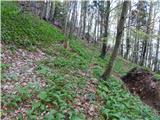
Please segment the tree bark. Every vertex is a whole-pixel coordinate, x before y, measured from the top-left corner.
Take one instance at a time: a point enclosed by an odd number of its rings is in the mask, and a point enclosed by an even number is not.
[[[158,36],[157,40],[156,53],[154,64],[154,71],[158,71],[159,67],[158,66],[159,52],[160,46],[160,38]],[[159,30],[158,34],[160,37],[160,19],[159,22]]]
[[[83,20],[83,1],[79,2],[81,3],[81,9],[80,16],[79,29],[79,33],[78,33],[80,38],[82,38],[81,33],[82,35],[83,26],[83,22],[82,24]]]
[[[50,8],[50,1],[47,1],[46,6],[46,11],[45,18],[48,22],[49,19],[51,6]]]
[[[124,29],[124,24],[125,22],[128,9],[128,5],[130,1],[124,1],[123,4],[121,15],[120,19],[118,23],[117,30],[116,41],[113,52],[112,53],[111,57],[109,61],[109,63],[106,70],[105,71],[102,76],[103,80],[109,79],[110,74],[112,70],[114,63],[115,60],[118,53],[118,51],[121,41],[122,34]]]
[[[71,38],[73,34],[74,30],[73,32],[75,25],[74,27],[75,23],[74,24],[76,17],[76,13],[77,1],[72,1],[72,6],[73,4],[72,8],[73,6],[72,13],[70,22],[70,26],[68,27],[70,27],[69,36]]]
[[[146,38],[143,43],[143,47],[142,56],[140,64],[142,67],[144,65],[145,59],[147,49],[148,37],[149,39],[148,35],[150,35],[151,28],[150,27],[151,22],[152,10],[153,6],[152,2],[150,3],[149,16],[147,26],[146,35],[145,39]]]
[[[70,3],[71,5],[70,1],[65,1],[66,12],[65,19],[66,19],[65,21],[65,25],[64,29],[65,27],[64,31],[65,35],[64,33],[65,37],[64,44],[64,48],[67,49],[69,47],[68,34],[67,30],[69,18],[69,15],[71,11],[70,8]]]
[[[40,8],[42,8],[41,12],[42,10],[41,15],[40,17],[43,19],[45,19],[46,7],[46,3],[44,2],[42,2],[42,7]]]
[[[84,1],[83,3],[82,1],[83,7],[82,9],[84,10],[83,13],[84,14],[83,19],[83,33],[82,31],[83,35],[85,35],[86,27],[86,23],[87,11],[87,1]]]
[[[107,1],[107,7],[106,12],[105,25],[105,30],[103,42],[102,47],[101,53],[100,57],[103,58],[105,57],[107,50],[106,52],[107,45],[107,41],[108,37],[107,39],[108,35],[108,27],[109,21],[110,7],[110,1],[111,0]],[[106,39],[106,40],[105,41],[105,39]]]
[[[53,21],[54,17],[55,9],[55,1],[51,1],[51,7],[49,19],[51,21]]]
[[[131,46],[130,43],[130,18],[131,14],[130,16],[131,10],[131,4],[129,4],[129,10],[128,17],[129,15],[128,20],[128,24],[127,22],[128,25],[126,39],[126,52],[124,56],[125,59],[129,59],[128,58],[130,51]]]

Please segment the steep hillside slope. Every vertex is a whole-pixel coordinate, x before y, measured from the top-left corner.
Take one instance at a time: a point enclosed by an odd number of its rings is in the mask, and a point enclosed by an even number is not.
[[[2,2],[2,61],[1,65],[2,71],[2,112],[1,119],[32,119],[30,120],[38,119],[52,120],[54,119],[59,120],[63,119],[78,120],[87,120],[91,119],[100,120],[138,120],[142,119],[151,120],[159,120],[160,118],[155,112],[155,111],[142,103],[139,98],[131,95],[124,86],[119,77],[124,74],[130,69],[134,67],[135,65],[119,57],[117,58],[111,78],[107,81],[100,81],[100,76],[102,73],[108,60],[109,56],[104,59],[99,58],[99,51],[91,45],[90,47],[86,46],[83,41],[72,39],[70,41],[70,49],[68,50],[64,49],[61,41],[64,39],[63,34],[50,24],[28,13],[21,13],[15,2]]]
[[[2,38],[3,42],[6,42],[7,44],[12,43],[15,45],[29,47],[33,45],[36,45],[40,47],[51,43],[52,42],[56,40],[62,40],[64,37],[59,31],[46,22],[41,20],[36,16],[34,16],[25,12],[26,11],[21,12],[23,11],[15,5],[17,4],[13,2],[2,2],[2,10],[1,8],[2,20]]]

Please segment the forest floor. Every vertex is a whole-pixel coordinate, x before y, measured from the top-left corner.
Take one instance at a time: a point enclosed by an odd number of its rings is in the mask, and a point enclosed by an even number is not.
[[[98,120],[118,120],[122,119],[129,120],[133,119],[137,120],[141,119],[158,120],[160,119],[156,111],[143,103],[138,96],[133,96],[126,88],[120,78],[122,76],[126,75],[129,70],[138,66],[127,61],[120,57],[117,57],[111,76],[107,81],[102,81],[100,77],[104,70],[109,60],[110,56],[109,53],[103,60],[99,56],[99,48],[92,44],[87,47],[84,41],[73,38],[69,40],[70,49],[64,49],[63,45],[64,35],[52,25],[42,20],[37,17],[27,13],[20,14],[17,5],[11,2],[2,2],[2,46],[1,57],[2,61],[1,65],[2,71],[1,77],[2,101],[1,119],[4,120],[20,119],[43,120]],[[156,78],[160,78],[158,74]]]
[[[50,59],[46,54],[39,49],[35,49],[34,51],[28,51],[24,49],[10,49],[8,45],[2,44],[2,66],[3,72],[2,70],[3,78],[4,78],[1,85],[2,92],[6,101],[3,102],[2,106],[3,114],[1,118],[4,120],[17,119],[21,117],[26,120],[27,111],[33,107],[30,103],[33,101],[39,101],[39,98],[35,95],[34,95],[36,91],[33,89],[38,89],[38,90],[42,89],[46,87],[46,82],[42,76],[39,75],[42,71],[43,74],[43,70],[39,73],[37,71],[38,65],[36,64],[38,61],[42,61],[46,59]],[[74,96],[75,102],[71,103],[69,102],[74,109],[78,112],[84,111],[83,112],[83,113],[86,117],[86,119],[98,119],[98,107],[100,107],[96,104],[100,104],[100,98],[97,94],[96,96],[97,84],[98,80],[94,78],[94,80],[89,79],[91,76],[89,72],[92,68],[94,65],[90,64],[88,69],[85,73],[81,70],[76,71],[75,70],[73,74],[78,74],[84,77],[88,77],[89,78],[85,84],[83,88],[77,87],[75,90],[76,96]],[[43,113],[36,118],[38,119],[43,119],[45,112]],[[50,107],[49,103],[46,107]],[[8,112],[8,110],[12,110],[12,112]],[[94,100],[94,105],[93,103]]]
[[[70,63],[66,62],[74,62],[67,59],[63,60],[67,53],[61,54],[61,49],[62,43],[58,42],[47,49],[40,50],[38,48],[33,51],[29,51],[25,49],[19,48],[9,48],[12,46],[8,45],[2,44],[2,70],[3,77],[1,89],[2,89],[3,96],[2,98],[6,101],[3,101],[2,107],[3,113],[1,118],[4,120],[17,119],[21,118],[24,119],[28,118],[29,112],[30,111],[35,114],[37,119],[43,119],[48,113],[49,115],[49,110],[53,108],[53,104],[47,101],[46,100],[44,104],[44,99],[48,98],[43,94],[47,92],[40,92],[44,90],[45,91],[49,88],[48,81],[45,80],[52,74],[59,74],[65,73],[63,75],[57,76],[53,79],[59,78],[59,80],[66,78],[73,76],[76,81],[74,80],[73,88],[70,90],[74,91],[72,98],[74,101],[70,99],[67,100],[67,104],[69,104],[76,112],[77,115],[79,113],[83,115],[79,118],[84,118],[88,120],[94,120],[101,119],[100,113],[101,111],[101,107],[105,104],[104,100],[100,94],[103,94],[104,91],[106,91],[105,88],[100,88],[104,85],[100,86],[98,85],[99,81],[96,76],[100,74],[101,69],[100,65],[96,62],[94,58],[91,58],[90,62],[85,63],[87,68],[85,71],[81,68],[78,69],[70,68]],[[121,75],[115,70],[112,74],[115,79],[119,81],[121,80]],[[59,119],[63,116],[64,118],[68,119],[70,110],[65,109],[64,112],[64,116],[62,115]],[[38,113],[34,113],[41,106],[45,105],[43,112]],[[59,68],[60,67],[69,67],[67,73]],[[135,86],[127,86],[129,90]],[[59,87],[64,85],[59,82],[55,84],[61,84]],[[73,53],[77,52],[74,50],[69,50]],[[56,72],[51,72],[53,68]],[[77,62],[72,64],[76,66]],[[122,84],[122,89],[125,86]],[[140,85],[139,89],[143,88]],[[124,69],[128,69],[125,66]],[[69,76],[64,78],[63,76]],[[76,79],[80,77],[80,80]],[[69,85],[73,85],[70,82]],[[33,120],[34,116],[31,117]],[[58,99],[63,99],[62,97]],[[126,78],[127,80],[130,78]]]
[[[4,44],[2,44],[2,52],[1,56],[2,60],[2,67],[3,71],[2,72],[3,76],[2,77],[6,79],[4,80],[2,80],[1,87],[2,93],[7,95],[5,97],[6,100],[7,98],[6,105],[2,105],[2,109],[5,110],[11,109],[6,107],[8,103],[9,104],[15,104],[15,105],[20,107],[16,108],[16,107],[11,108],[15,112],[8,112],[3,114],[4,117],[3,118],[4,120],[11,119],[18,117],[18,115],[20,112],[24,118],[26,114],[25,114],[28,109],[32,107],[27,103],[32,100],[35,99],[35,96],[30,96],[29,94],[34,94],[31,89],[26,90],[28,86],[36,87],[34,86],[36,86],[41,88],[46,86],[45,81],[36,73],[35,68],[38,66],[34,63],[37,61],[41,60],[45,58],[45,54],[41,51],[38,48],[35,52],[31,52],[24,49],[17,49],[12,51],[6,47],[8,47],[8,46]],[[27,97],[27,93],[29,98],[29,95],[30,97],[30,98],[26,100],[25,97]],[[21,92],[18,94],[16,93]]]

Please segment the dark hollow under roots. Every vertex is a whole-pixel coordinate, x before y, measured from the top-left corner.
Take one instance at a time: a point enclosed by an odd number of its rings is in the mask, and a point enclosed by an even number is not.
[[[133,68],[132,70],[127,73],[127,75],[123,76],[122,79],[125,84],[131,93],[135,95],[138,95],[143,102],[150,106],[158,111],[159,114],[160,112],[160,81],[156,80],[153,76],[153,75],[150,71],[140,68]]]

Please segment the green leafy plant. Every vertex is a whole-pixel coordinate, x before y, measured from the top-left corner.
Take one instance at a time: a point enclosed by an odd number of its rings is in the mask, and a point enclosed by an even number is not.
[[[2,71],[3,70],[8,68],[10,66],[7,64],[2,63],[0,64],[1,66]]]
[[[39,93],[38,98],[40,98],[42,100],[46,100],[47,98],[47,92],[43,91]]]
[[[45,74],[44,75],[48,73],[49,72],[49,68],[47,66],[39,65],[36,69],[37,72],[41,74]]]

